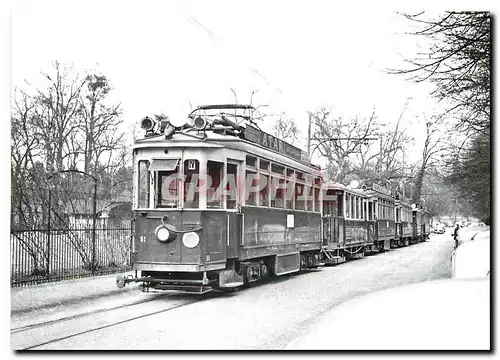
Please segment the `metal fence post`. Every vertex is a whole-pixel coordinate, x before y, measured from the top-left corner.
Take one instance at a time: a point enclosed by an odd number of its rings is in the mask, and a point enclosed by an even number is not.
[[[94,185],[93,206],[93,217],[92,238],[92,275],[95,275],[96,262],[96,216],[97,218],[96,209],[96,204],[97,198],[96,200],[97,192],[97,179],[94,178]]]
[[[46,273],[46,277],[48,277],[50,273],[50,257],[51,237],[51,192],[50,183],[49,185],[48,208],[47,231],[48,229],[47,236],[47,257],[46,261],[47,261]]]

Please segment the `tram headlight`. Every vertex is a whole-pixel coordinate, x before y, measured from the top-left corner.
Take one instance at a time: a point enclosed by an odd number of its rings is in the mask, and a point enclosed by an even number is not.
[[[141,128],[146,131],[150,131],[154,128],[155,122],[153,119],[147,116],[141,120]]]
[[[200,240],[199,235],[194,232],[187,232],[189,233],[185,233],[182,238],[182,241],[185,247],[189,248],[193,248],[197,246],[198,245]]]
[[[199,116],[198,117],[194,119],[193,126],[195,129],[200,130],[204,130],[207,124],[206,120],[203,117]]]
[[[158,241],[162,242],[166,242],[170,240],[173,236],[168,229],[163,226],[159,226],[155,231],[155,234]]]

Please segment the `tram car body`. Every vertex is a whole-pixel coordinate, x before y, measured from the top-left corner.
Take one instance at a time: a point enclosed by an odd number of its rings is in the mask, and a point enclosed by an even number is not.
[[[410,243],[414,244],[418,242],[422,241],[423,234],[422,217],[422,210],[417,207],[414,206],[412,209],[413,223],[413,235],[412,239]]]
[[[396,199],[395,203],[396,211],[396,224],[395,243],[396,247],[408,246],[413,237],[413,224],[412,209],[409,200],[403,198],[399,195]]]
[[[395,208],[395,200],[392,195],[391,190],[372,181],[368,181],[362,186],[367,197],[367,204],[369,236],[373,235],[373,243],[372,250],[377,251],[386,251],[390,249],[395,240],[396,229]]]
[[[343,262],[348,258],[359,258],[364,256],[365,248],[373,245],[373,235],[369,234],[368,224],[366,220],[366,197],[362,190],[350,189],[342,184],[336,183],[329,183],[324,185],[322,193],[323,210],[322,217],[322,223],[323,245],[322,250],[323,256],[322,261],[326,264],[337,264]]]
[[[427,209],[423,208],[422,211],[422,236],[421,240],[425,241],[430,238],[431,228],[431,220],[432,216],[431,215]]]
[[[164,118],[143,118],[142,125],[148,135],[135,143],[133,153],[135,234],[132,244],[132,263],[137,277],[117,278],[117,285],[121,287],[130,282],[142,282],[146,288],[202,293],[218,289],[232,289],[269,276],[277,276],[319,266],[321,243],[321,210],[320,193],[321,181],[318,168],[312,166],[297,148],[261,131],[248,123],[242,124],[228,118],[233,112],[245,120],[251,120],[252,107],[245,105],[211,105],[198,108],[190,114],[191,124],[176,128]]]

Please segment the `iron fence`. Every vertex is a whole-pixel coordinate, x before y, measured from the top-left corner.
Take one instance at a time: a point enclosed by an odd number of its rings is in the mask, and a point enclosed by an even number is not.
[[[99,226],[95,230],[95,241],[93,237],[93,228],[91,224],[75,224],[70,226],[47,229],[40,228],[26,229],[11,229],[10,236],[11,266],[11,286],[20,286],[95,275],[101,275],[130,270],[131,266],[131,258],[130,247],[133,231],[133,224],[131,220],[112,227]]]

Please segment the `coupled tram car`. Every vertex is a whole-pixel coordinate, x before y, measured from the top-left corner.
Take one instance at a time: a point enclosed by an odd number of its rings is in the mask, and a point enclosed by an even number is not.
[[[233,290],[259,280],[344,261],[346,257],[362,257],[366,251],[384,251],[393,246],[400,246],[426,238],[425,217],[420,209],[413,209],[411,218],[406,203],[391,196],[390,191],[375,184],[366,184],[358,189],[352,189],[339,184],[323,183],[320,168],[311,164],[306,154],[296,147],[260,130],[253,120],[254,107],[247,105],[209,105],[196,108],[188,117],[189,122],[182,126],[173,126],[165,116],[145,117],[140,126],[146,131],[145,138],[136,141],[133,149],[135,234],[131,243],[132,263],[136,276],[118,276],[116,280],[118,288],[132,282],[142,282],[145,289],[151,288],[201,294],[215,290]],[[406,231],[411,220],[411,234]]]

